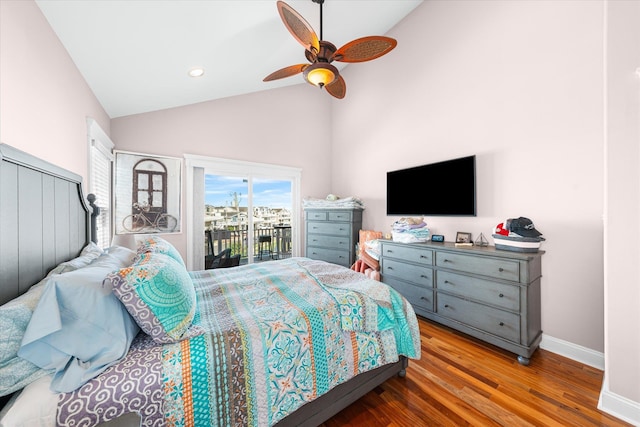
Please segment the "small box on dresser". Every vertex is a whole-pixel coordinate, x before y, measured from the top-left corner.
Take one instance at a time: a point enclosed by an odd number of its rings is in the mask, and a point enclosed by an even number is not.
[[[305,208],[305,224],[306,256],[309,258],[322,260],[349,267],[355,262],[356,253],[355,246],[358,240],[359,231],[362,227],[362,209],[349,209],[343,208],[337,209]]]
[[[525,253],[501,251],[492,246],[486,247],[456,248],[453,243],[417,243],[407,244],[384,240],[381,246],[381,267],[382,281],[392,286],[409,300],[417,314],[460,331],[517,354],[519,363],[527,365],[531,356],[539,345],[542,336],[540,307],[541,259],[543,252]]]

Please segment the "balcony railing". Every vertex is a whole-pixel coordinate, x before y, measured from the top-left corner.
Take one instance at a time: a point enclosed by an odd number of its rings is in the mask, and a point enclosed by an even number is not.
[[[291,258],[291,227],[287,225],[277,226],[270,228],[257,228],[252,230],[253,236],[253,262],[259,262],[274,259]],[[248,264],[248,236],[249,231],[246,226],[242,228],[230,230],[211,230],[215,255],[230,247],[232,255],[241,254],[241,259],[240,264]],[[209,253],[207,241],[204,237],[205,253]]]

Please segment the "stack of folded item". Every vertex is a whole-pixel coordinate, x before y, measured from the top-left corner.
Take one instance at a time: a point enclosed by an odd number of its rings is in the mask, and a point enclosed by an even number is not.
[[[365,207],[363,202],[359,198],[352,196],[344,198],[340,198],[330,193],[325,199],[305,198],[303,200],[303,208],[320,208],[324,209],[331,208],[354,209],[364,209]]]
[[[417,218],[408,217],[402,218],[392,224],[392,233],[393,241],[404,243],[426,242],[430,239],[429,234],[429,230],[422,217]]]
[[[502,223],[498,224],[493,231],[493,236],[496,249],[520,252],[538,252],[541,242],[545,240],[541,233],[536,229],[533,223],[530,219],[523,217],[508,219]]]
[[[371,230],[359,230],[359,242],[357,246],[358,258],[351,268],[351,269],[364,274],[368,277],[375,280],[380,281],[380,267],[379,263],[380,255],[380,240],[382,237],[382,232]]]

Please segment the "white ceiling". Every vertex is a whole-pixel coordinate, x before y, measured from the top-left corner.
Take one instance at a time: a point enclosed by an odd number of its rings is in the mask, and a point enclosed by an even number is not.
[[[168,108],[285,86],[305,83],[300,75],[266,83],[261,80],[273,71],[289,65],[307,63],[303,48],[288,31],[281,20],[274,0],[35,0],[103,107],[111,118]],[[423,1],[421,0],[326,0],[323,9],[323,38],[339,47],[356,38],[373,35],[384,35]],[[320,35],[319,5],[309,0],[288,0],[288,4],[301,14]],[[188,77],[188,71],[197,65],[205,68],[205,76],[198,78]],[[333,63],[341,70],[345,64]],[[365,63],[349,66],[365,67]]]

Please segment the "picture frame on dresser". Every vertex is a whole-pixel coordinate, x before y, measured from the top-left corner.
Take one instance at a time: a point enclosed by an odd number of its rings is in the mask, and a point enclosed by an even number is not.
[[[471,233],[467,232],[457,232],[455,242],[458,243],[470,243],[472,242]]]

